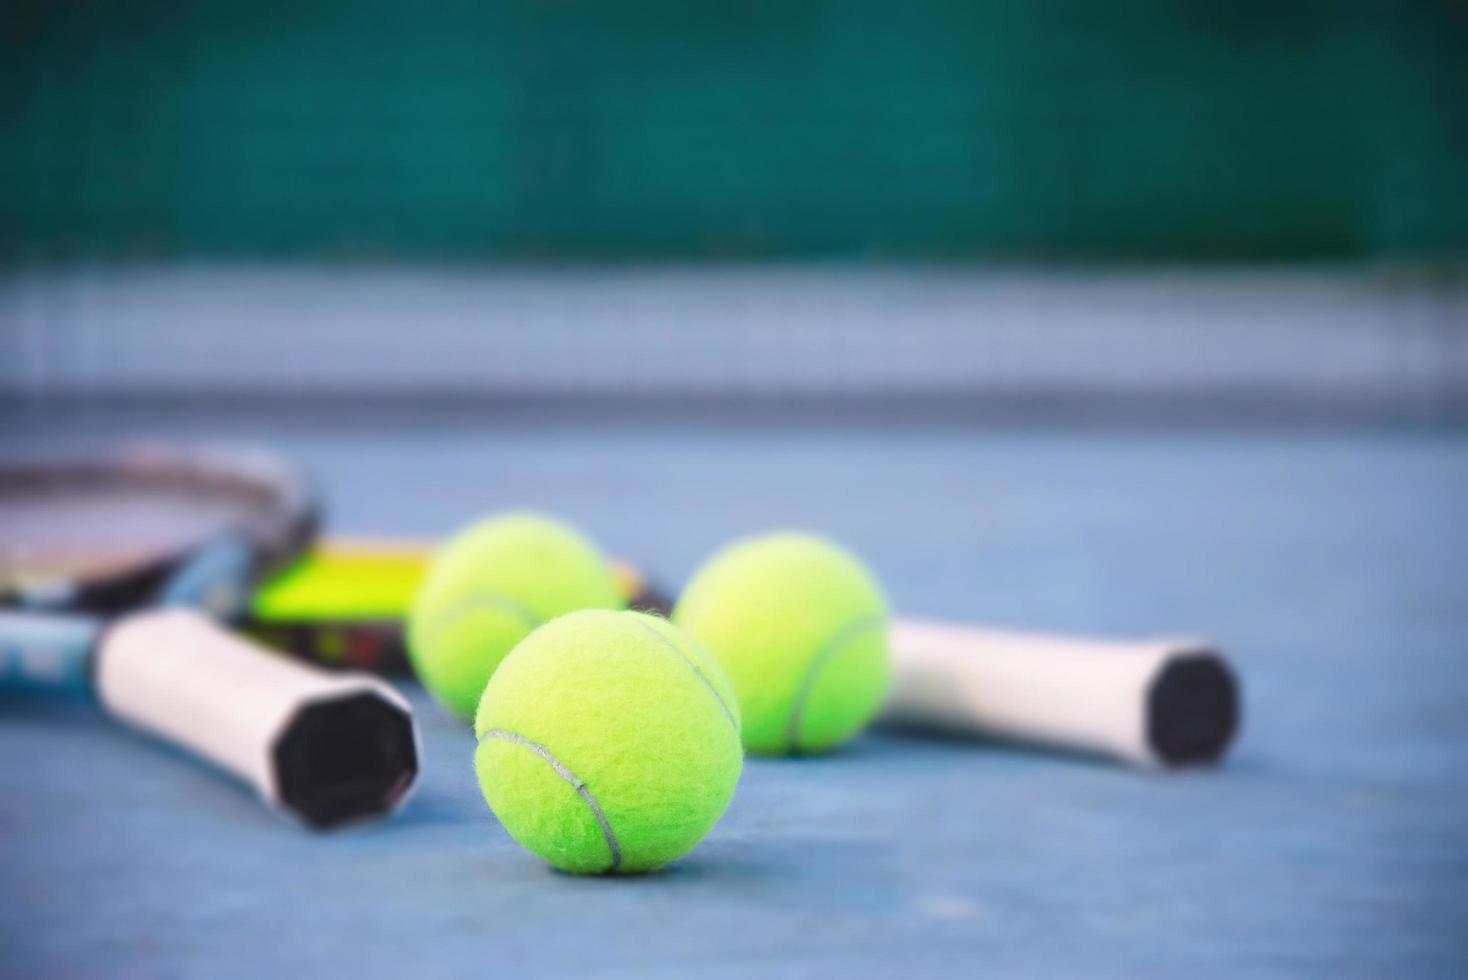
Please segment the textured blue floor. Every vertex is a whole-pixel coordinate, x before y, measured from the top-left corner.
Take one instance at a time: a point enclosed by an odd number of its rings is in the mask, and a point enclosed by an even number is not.
[[[512,844],[477,795],[468,734],[413,692],[423,720],[427,769],[420,793],[397,821],[319,837],[275,820],[239,787],[70,705],[0,704],[0,972],[7,976],[246,977],[289,975],[523,977],[1464,976],[1468,962],[1468,441],[1453,436],[991,435],[490,432],[274,435],[317,469],[333,496],[337,531],[438,534],[485,509],[529,504],[559,512],[675,583],[729,536],[779,525],[813,526],[846,540],[878,568],[898,609],[911,613],[1100,632],[1204,631],[1231,651],[1247,684],[1244,738],[1221,770],[1170,776],[1010,749],[870,734],[829,758],[749,762],[730,811],[697,852],[664,873],[636,880],[577,879],[552,872]],[[10,440],[20,450],[56,443],[34,432]]]

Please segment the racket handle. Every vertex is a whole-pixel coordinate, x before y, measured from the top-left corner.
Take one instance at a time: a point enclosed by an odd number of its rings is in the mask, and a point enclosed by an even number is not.
[[[984,735],[1109,756],[1144,766],[1177,766],[1214,762],[1225,753],[1238,727],[1240,707],[1237,681],[1223,657],[1205,643],[1185,640],[1105,641],[983,629],[924,621],[898,620],[892,625],[891,644],[895,668],[893,689],[882,718],[894,726]]]
[[[123,618],[107,630],[97,648],[93,670],[98,698],[107,711],[123,721],[189,749],[249,783],[267,803],[319,829],[392,812],[404,802],[418,775],[418,736],[409,705],[389,686],[369,676],[324,672],[269,653],[229,633],[199,614],[182,608],[139,613]]]

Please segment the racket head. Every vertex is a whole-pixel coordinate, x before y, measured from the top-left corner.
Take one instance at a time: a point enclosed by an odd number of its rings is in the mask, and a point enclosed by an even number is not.
[[[432,543],[414,539],[336,539],[325,541],[260,585],[242,627],[255,639],[299,658],[333,668],[358,669],[391,676],[410,673],[402,624],[431,560]]]
[[[147,606],[190,606],[226,620],[240,616],[257,581],[295,558],[315,537],[321,508],[309,480],[278,457],[261,451],[210,449],[185,450],[143,444],[96,457],[0,464],[0,611],[0,686],[28,691],[85,687],[87,645],[78,641],[90,624]],[[71,621],[73,630],[56,626]]]
[[[178,450],[142,445],[92,459],[30,462],[0,466],[0,606],[113,614],[177,596],[181,601],[210,594],[201,583],[191,591],[180,588],[179,572],[202,574],[209,563],[199,564],[201,554],[224,554],[219,542],[230,542],[246,560],[244,574],[258,578],[298,555],[314,536],[320,512],[316,497],[305,478],[277,457],[259,451]],[[215,558],[221,575],[228,574],[224,558]]]
[[[404,622],[434,554],[434,543],[421,539],[332,537],[321,541],[306,555],[261,585],[242,626],[255,639],[305,660],[330,667],[363,670],[386,675],[403,675],[412,672],[406,649]],[[632,608],[668,615],[673,602],[634,566],[624,561],[612,562],[618,588]]]

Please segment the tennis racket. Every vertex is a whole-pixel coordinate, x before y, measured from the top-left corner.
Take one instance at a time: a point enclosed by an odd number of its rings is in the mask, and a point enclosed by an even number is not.
[[[1239,682],[1224,656],[1204,640],[1185,639],[1112,640],[1057,636],[897,618],[890,631],[895,680],[880,722],[889,727],[1005,739],[1106,756],[1142,766],[1164,768],[1213,763],[1224,756],[1238,731],[1241,709]],[[268,641],[318,662],[343,663],[388,674],[409,671],[403,651],[402,621],[431,554],[431,544],[416,541],[368,542],[330,542],[259,591],[250,628]],[[622,590],[633,607],[669,613],[673,604],[630,565],[617,564]]]
[[[318,504],[305,481],[274,457],[253,453],[182,452],[143,447],[99,459],[0,465],[0,691],[13,697],[89,690],[110,716],[198,754],[251,784],[267,803],[312,827],[325,828],[391,812],[402,804],[417,779],[419,750],[413,718],[406,701],[378,678],[329,673],[272,655],[218,626],[246,609],[255,584],[299,555],[314,537]]]

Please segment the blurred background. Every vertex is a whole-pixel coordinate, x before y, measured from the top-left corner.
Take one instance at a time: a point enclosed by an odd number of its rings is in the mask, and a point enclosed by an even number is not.
[[[456,950],[472,974],[493,928],[496,956],[564,977],[587,950],[603,973],[643,977],[652,958],[705,968],[761,939],[774,976],[908,972],[922,977],[979,961],[1015,976],[1464,975],[1468,581],[1468,3],[1463,0],[863,0],[387,2],[383,0],[6,0],[0,7],[0,454],[68,454],[138,436],[265,443],[306,464],[328,492],[332,532],[434,538],[491,509],[528,506],[562,515],[674,593],[699,562],[735,536],[786,525],[825,531],[872,563],[899,614],[1096,634],[1202,633],[1231,655],[1245,683],[1240,745],[1219,773],[1164,780],[1079,761],[874,736],[827,766],[749,767],[739,799],[701,860],[637,889],[584,889],[489,848],[497,831],[454,755],[465,735],[443,714],[422,711],[436,754],[404,829],[324,848],[202,803],[195,772],[139,783],[125,805],[86,797],[91,761],[56,767],[56,783],[13,771],[0,818],[14,840],[0,877],[29,883],[0,913],[30,976],[201,971],[281,955],[370,976],[422,967],[424,950]],[[141,814],[130,833],[96,833],[101,812]],[[148,770],[143,751],[113,757],[113,773]],[[382,959],[363,940],[362,922],[395,949]],[[79,882],[101,866],[114,888]],[[578,946],[565,922],[592,923]]]
[[[1461,422],[1468,403],[1468,8],[1458,2],[1081,2],[749,3],[724,11],[671,3],[443,3],[412,13],[393,3],[11,3],[0,39],[0,398],[11,427],[54,424],[57,410],[272,413],[591,421],[938,422],[1182,423]]]

